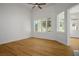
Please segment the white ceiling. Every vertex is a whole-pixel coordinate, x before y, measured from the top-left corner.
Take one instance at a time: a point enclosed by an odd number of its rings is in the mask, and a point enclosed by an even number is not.
[[[46,5],[42,5],[41,7],[46,7],[51,6],[57,4],[55,3],[46,3]],[[33,5],[26,3],[22,4],[30,9],[32,9]]]
[[[61,5],[59,6],[65,5],[69,5],[74,4],[76,3],[46,3],[46,5],[42,5],[41,7],[45,8],[51,6],[56,6],[57,4],[57,6]],[[30,9],[32,9],[33,5],[27,3],[23,3],[24,6]],[[34,9],[39,9],[37,7]]]
[[[75,6],[70,9],[70,14],[72,19],[78,19],[79,21],[79,4]]]
[[[70,13],[79,13],[79,4],[75,6],[70,9]]]

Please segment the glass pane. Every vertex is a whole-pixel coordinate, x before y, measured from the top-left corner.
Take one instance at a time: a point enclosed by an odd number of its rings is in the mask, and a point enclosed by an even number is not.
[[[41,21],[41,30],[42,32],[46,32],[46,19],[45,21]]]
[[[38,20],[38,31],[36,32],[41,32],[41,20]]]
[[[51,21],[49,20],[47,20],[47,31],[50,32],[51,32],[52,28],[51,27]]]
[[[57,17],[57,22],[58,20],[57,25],[57,31],[62,32],[64,32],[64,12],[60,13]]]
[[[76,30],[76,24],[74,22],[72,25],[72,30]]]
[[[79,21],[77,20],[71,20],[73,21],[72,24],[72,30],[79,31]]]
[[[34,32],[37,32],[38,30],[38,21],[36,19],[34,22]]]

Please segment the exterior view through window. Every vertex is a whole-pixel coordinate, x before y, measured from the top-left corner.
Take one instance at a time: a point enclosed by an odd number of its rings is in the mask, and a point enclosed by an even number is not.
[[[51,21],[49,17],[48,19],[44,19],[34,20],[34,32],[51,32],[52,30]]]
[[[64,28],[64,12],[61,12],[61,13],[57,15],[57,32],[64,32],[65,31]]]
[[[77,31],[79,31],[79,20],[75,19],[72,19],[72,30]]]

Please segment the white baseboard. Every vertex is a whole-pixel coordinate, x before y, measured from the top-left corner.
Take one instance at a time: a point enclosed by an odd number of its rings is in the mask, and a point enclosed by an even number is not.
[[[13,42],[25,39],[32,37],[30,36],[25,38],[20,38],[7,41],[1,42],[0,41],[0,45],[5,44],[12,42]]]

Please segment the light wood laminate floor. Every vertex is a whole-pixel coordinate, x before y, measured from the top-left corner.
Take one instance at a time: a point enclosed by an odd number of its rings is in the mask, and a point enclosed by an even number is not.
[[[79,50],[79,38],[73,37],[72,36],[69,40],[69,44],[72,49],[75,50]]]
[[[30,38],[18,41],[5,44],[1,45],[0,46],[0,55],[7,56],[68,56],[73,55],[73,52],[70,47],[60,43],[54,40],[50,40],[44,39],[34,38],[32,37]]]

